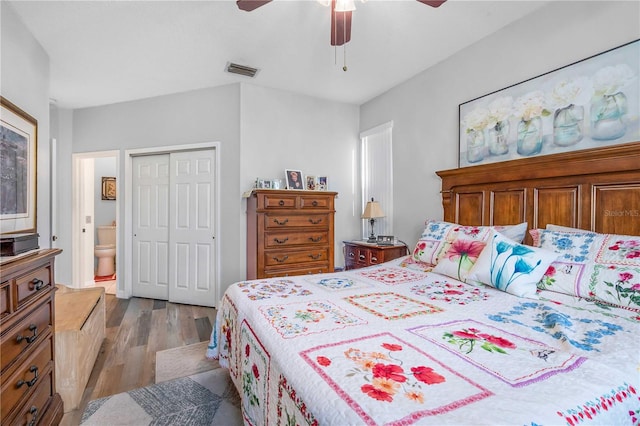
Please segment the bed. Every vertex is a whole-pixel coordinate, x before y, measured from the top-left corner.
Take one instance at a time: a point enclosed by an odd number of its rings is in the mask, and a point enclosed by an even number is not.
[[[208,353],[228,369],[241,397],[245,424],[377,425],[388,424],[517,424],[521,425],[640,424],[640,171],[640,143],[601,149],[437,172],[442,180],[443,220],[429,220],[410,255],[369,268],[325,274],[245,281],[229,286],[220,303]]]

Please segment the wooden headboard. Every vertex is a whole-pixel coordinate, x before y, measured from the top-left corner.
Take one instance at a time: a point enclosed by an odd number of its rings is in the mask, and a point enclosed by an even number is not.
[[[444,220],[465,225],[504,225],[528,222],[530,228],[544,228],[548,223],[584,229],[602,233],[640,235],[640,141],[604,148],[528,158],[436,172],[442,178],[442,199],[444,210]],[[524,242],[531,243],[530,236]]]

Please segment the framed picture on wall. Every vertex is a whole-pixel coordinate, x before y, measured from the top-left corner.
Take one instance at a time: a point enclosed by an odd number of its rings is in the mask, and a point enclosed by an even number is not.
[[[0,96],[1,111],[0,116],[0,183],[0,234],[11,233],[35,233],[37,229],[36,218],[37,192],[37,120],[5,98]]]
[[[102,200],[116,200],[116,177],[102,177]]]

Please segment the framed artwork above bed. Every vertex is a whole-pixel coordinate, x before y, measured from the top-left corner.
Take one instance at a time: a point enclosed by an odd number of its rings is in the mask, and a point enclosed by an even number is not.
[[[615,48],[459,105],[459,167],[463,167],[579,150],[598,148],[640,140],[640,40],[636,40]]]

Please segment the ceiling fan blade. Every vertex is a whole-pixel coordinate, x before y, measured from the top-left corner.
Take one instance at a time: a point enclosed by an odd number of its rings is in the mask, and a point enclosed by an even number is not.
[[[259,7],[260,7],[272,1],[273,0],[238,0],[236,1],[238,8],[244,11],[252,11]]]
[[[335,12],[336,0],[331,0],[331,46],[340,46],[350,41],[351,34],[352,11],[342,12]]]
[[[430,6],[436,8],[442,5],[446,0],[416,0],[419,1],[419,2]]]

